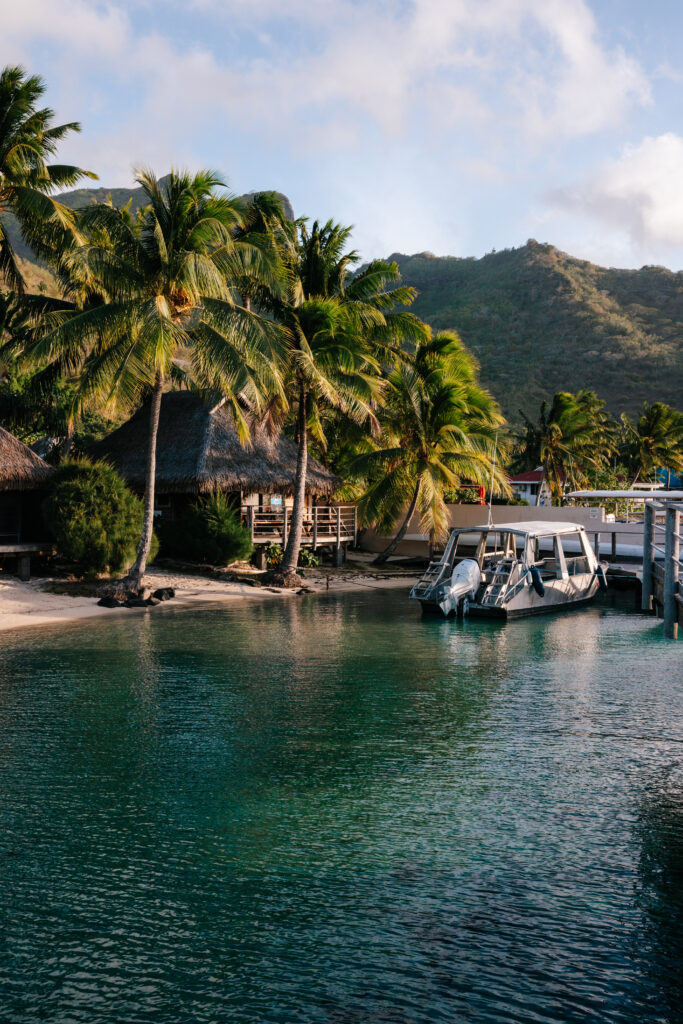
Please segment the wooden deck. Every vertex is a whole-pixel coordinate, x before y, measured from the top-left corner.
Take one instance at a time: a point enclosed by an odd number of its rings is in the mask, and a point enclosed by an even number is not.
[[[357,514],[356,507],[352,505],[340,506],[316,506],[306,509],[303,522],[302,545],[315,549],[327,546],[338,548],[345,545],[355,545],[357,537]],[[243,506],[242,511],[243,522],[250,529],[252,542],[254,545],[276,543],[285,546],[289,535],[291,513],[287,508],[262,510],[252,506]]]
[[[7,556],[16,557],[17,563],[17,575],[21,581],[28,581],[30,577],[30,564],[32,555],[49,554],[54,551],[52,542],[45,541],[43,542],[24,542],[4,543],[0,544],[0,558]]]

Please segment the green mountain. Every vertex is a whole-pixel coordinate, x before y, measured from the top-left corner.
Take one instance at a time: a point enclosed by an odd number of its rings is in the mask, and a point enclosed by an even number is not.
[[[481,258],[436,257],[429,252],[409,256],[396,253],[390,257],[398,262],[405,283],[415,286],[420,294],[411,309],[436,329],[455,328],[480,361],[483,380],[499,401],[510,419],[519,419],[519,408],[535,416],[541,401],[559,390],[595,389],[613,413],[638,411],[643,402],[661,400],[683,409],[683,274],[652,265],[638,270],[607,269],[572,257],[548,245],[531,240],[521,248],[491,253]]]
[[[623,410],[634,414],[645,401],[661,400],[683,409],[683,275],[654,265],[635,270],[608,269],[572,257],[548,245],[531,240],[521,248],[492,253],[480,258],[436,257],[429,252],[410,256],[396,253],[389,257],[398,261],[405,283],[414,285],[420,294],[411,309],[437,329],[455,328],[481,361],[482,378],[511,420],[518,420],[520,408],[535,417],[541,401],[559,390],[595,389],[615,415]],[[130,201],[133,213],[144,203],[142,189],[82,188],[60,195],[61,201],[72,208],[110,199],[119,207]],[[39,265],[10,220],[10,230],[31,288],[52,291],[49,273]],[[286,212],[293,217],[290,201],[283,195]]]

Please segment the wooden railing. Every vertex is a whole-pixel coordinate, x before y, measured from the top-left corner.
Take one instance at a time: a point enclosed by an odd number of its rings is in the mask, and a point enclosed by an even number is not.
[[[302,545],[316,548],[331,545],[338,547],[343,544],[355,544],[357,535],[357,514],[355,505],[347,506],[314,506],[306,509],[304,513],[302,536]],[[291,516],[291,510],[286,508],[271,508],[266,510],[251,506],[243,506],[242,511],[243,522],[251,531],[252,544],[278,543],[284,546],[289,535]]]

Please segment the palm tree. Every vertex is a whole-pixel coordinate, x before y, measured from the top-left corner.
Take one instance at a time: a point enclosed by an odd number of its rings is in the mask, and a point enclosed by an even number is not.
[[[80,295],[84,287],[102,300],[55,316],[61,321],[26,350],[30,358],[55,362],[68,374],[79,376],[81,397],[133,406],[151,394],[143,525],[136,560],[125,583],[132,589],[139,589],[145,570],[153,532],[156,444],[162,394],[173,378],[208,386],[229,400],[243,440],[249,440],[243,405],[258,406],[262,389],[278,391],[281,331],[235,301],[233,282],[244,277],[247,269],[262,276],[277,290],[277,268],[263,264],[254,245],[234,239],[242,219],[234,200],[215,191],[224,184],[214,172],[202,171],[194,175],[173,172],[161,182],[148,170],[136,175],[149,203],[134,222],[126,212],[107,205],[95,205],[80,211],[79,225],[89,242],[68,252],[66,259]]]
[[[359,503],[361,519],[387,531],[395,527],[404,511],[409,496],[408,508],[392,541],[375,559],[375,564],[382,564],[392,555],[403,538],[416,508],[420,511],[422,529],[430,535],[430,546],[446,533],[448,521],[444,493],[459,486],[463,478],[480,484],[493,486],[498,493],[509,493],[506,477],[499,466],[494,470],[496,431],[504,422],[498,406],[486,390],[477,383],[477,363],[454,332],[444,332],[418,347],[414,359],[395,368],[389,375],[385,409],[379,413],[381,433],[368,452],[358,455],[351,465],[370,482]]]
[[[524,413],[520,413],[525,421],[524,459],[530,468],[541,465],[543,469],[543,476],[551,490],[553,504],[560,505],[566,485],[576,487],[587,481],[589,472],[599,470],[606,465],[614,449],[614,426],[604,407],[604,403],[591,390],[575,393],[559,392],[554,395],[551,403],[542,402],[538,423],[533,423]]]
[[[665,469],[667,473],[667,486],[669,486],[671,471],[679,473],[683,470],[683,414],[664,403],[657,402],[650,405],[646,402],[643,407],[643,411],[634,426],[625,415],[621,417],[626,433],[626,454],[635,471],[634,484],[642,477],[654,478],[658,469]]]
[[[291,524],[278,581],[289,585],[295,582],[304,515],[309,441],[313,438],[325,449],[324,411],[335,408],[354,424],[375,423],[373,408],[380,391],[380,359],[397,357],[402,341],[424,337],[425,327],[411,314],[400,308],[413,301],[415,290],[399,286],[400,276],[397,265],[377,260],[354,275],[352,269],[359,259],[357,252],[347,250],[351,229],[329,221],[321,226],[316,220],[309,231],[302,221],[290,225],[279,238],[288,279],[287,295],[274,304],[273,313],[286,332],[288,348],[287,406],[294,414],[298,451]]]
[[[23,291],[24,283],[9,235],[6,214],[13,214],[17,219],[25,239],[40,255],[50,251],[58,239],[74,228],[74,214],[50,195],[55,189],[69,187],[84,177],[97,178],[94,174],[73,166],[48,164],[48,160],[55,154],[58,143],[70,132],[81,131],[77,122],[56,126],[52,124],[54,113],[50,108],[38,108],[38,103],[45,91],[45,85],[39,76],[27,76],[21,67],[5,67],[0,74],[0,274],[18,293]]]

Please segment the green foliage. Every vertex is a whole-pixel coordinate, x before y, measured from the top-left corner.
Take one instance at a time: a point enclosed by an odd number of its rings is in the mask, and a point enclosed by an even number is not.
[[[457,487],[444,492],[444,500],[450,504],[479,504],[480,500],[479,489],[474,487]]]
[[[39,76],[28,76],[21,67],[7,66],[0,73],[0,212],[0,276],[18,291],[23,290],[24,284],[16,253],[9,234],[6,215],[7,210],[17,218],[24,240],[42,254],[53,251],[56,243],[73,227],[73,214],[49,194],[56,188],[70,187],[87,173],[73,166],[47,163],[57,150],[59,142],[71,132],[81,130],[76,122],[59,126],[53,124],[53,110],[37,106],[45,93],[45,85]]]
[[[215,565],[226,565],[234,561],[247,559],[251,556],[253,549],[249,530],[243,526],[239,515],[234,509],[223,492],[218,491],[200,500],[179,514],[175,520],[161,522],[158,527],[163,554]]]
[[[422,530],[430,535],[432,542],[446,534],[448,519],[444,495],[471,481],[489,488],[493,477],[494,491],[508,494],[509,488],[502,469],[504,450],[497,432],[504,422],[497,403],[478,383],[476,361],[453,332],[444,332],[418,346],[413,359],[404,361],[387,376],[386,406],[378,412],[380,434],[371,440],[368,451],[357,455],[352,465],[356,472],[366,477],[367,485],[358,505],[361,521],[374,524],[382,532],[394,529],[402,517],[403,522],[391,545],[377,558],[383,562],[404,534],[412,512],[418,508]],[[494,470],[494,452],[497,456]]]
[[[683,391],[683,292],[680,273],[649,267],[633,270],[608,269],[572,257],[553,247],[531,240],[523,247],[496,252],[479,259],[417,255],[395,257],[405,283],[419,290],[412,309],[437,331],[454,328],[480,361],[482,382],[500,401],[508,418],[517,418],[519,408],[532,416],[542,401],[561,391],[577,392],[599,383],[601,394],[613,415],[623,409],[634,416],[645,397],[651,402],[661,400],[676,406]]]
[[[567,392],[556,392],[551,403],[542,402],[538,421],[532,421],[522,413],[525,426],[525,435],[519,449],[518,468],[531,469],[541,464],[555,505],[561,504],[563,492],[590,485],[591,475],[603,470],[616,450],[616,424],[605,411],[603,402],[591,391],[582,391],[575,395]]]
[[[121,478],[112,467],[102,462],[91,463],[83,458],[63,463],[55,473],[51,492],[43,506],[44,520],[54,537],[59,553],[68,560],[77,564],[85,575],[91,577],[108,572],[118,573],[128,568],[134,560],[142,523],[142,502],[128,490]],[[155,541],[152,554],[157,546]]]
[[[302,547],[299,552],[298,563],[299,567],[304,568],[314,568],[318,566],[320,561],[317,555],[308,547]]]
[[[630,467],[634,481],[653,480],[658,470],[663,469],[679,473],[683,472],[683,414],[660,401],[650,405],[646,402],[638,419],[633,424],[626,416],[622,414],[622,455]]]
[[[273,542],[264,546],[264,551],[267,567],[270,569],[278,567],[282,563],[283,553],[283,547],[278,543]]]

